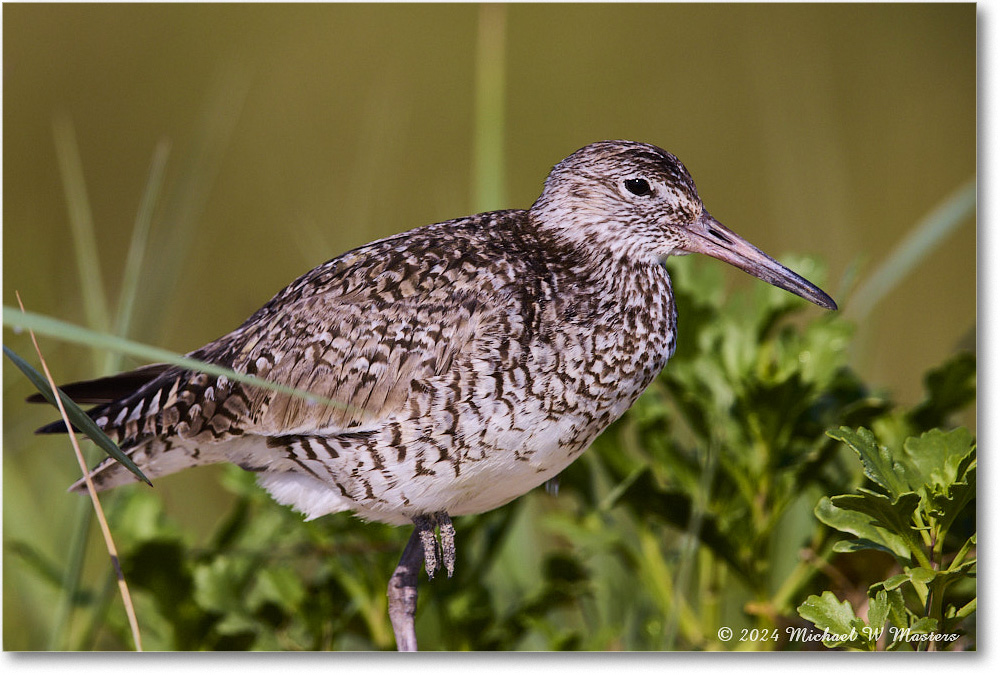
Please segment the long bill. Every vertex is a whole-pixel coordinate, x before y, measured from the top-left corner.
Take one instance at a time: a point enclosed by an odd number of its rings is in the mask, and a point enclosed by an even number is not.
[[[677,251],[687,253],[702,253],[724,261],[768,283],[797,295],[823,308],[835,310],[838,306],[824,291],[784,266],[714,219],[707,211],[703,211],[701,217],[685,229],[686,240],[678,246]]]

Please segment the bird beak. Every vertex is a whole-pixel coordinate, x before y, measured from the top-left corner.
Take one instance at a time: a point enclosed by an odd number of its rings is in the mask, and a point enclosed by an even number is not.
[[[678,252],[689,253],[702,253],[724,261],[768,283],[797,295],[826,309],[837,309],[837,305],[826,293],[810,282],[782,265],[724,226],[712,217],[707,211],[703,211],[699,219],[684,229],[686,239],[678,247]]]

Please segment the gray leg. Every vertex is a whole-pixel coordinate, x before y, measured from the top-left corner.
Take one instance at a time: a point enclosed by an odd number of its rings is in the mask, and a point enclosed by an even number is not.
[[[388,586],[388,610],[396,641],[398,651],[418,651],[414,625],[418,592],[417,586],[419,569],[422,561],[430,579],[441,565],[442,561],[449,577],[453,576],[455,561],[455,530],[449,516],[443,512],[428,516],[423,515],[413,518],[414,528]],[[440,529],[440,546],[434,532],[435,526]]]
[[[388,587],[388,610],[396,641],[398,651],[417,651],[417,645],[414,622],[417,602],[417,585],[418,575],[424,552],[421,545],[422,533],[420,527],[416,526],[407,543],[398,565],[391,578]]]

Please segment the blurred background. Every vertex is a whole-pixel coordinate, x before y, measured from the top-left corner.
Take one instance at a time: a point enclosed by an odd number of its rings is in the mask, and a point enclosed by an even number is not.
[[[809,254],[827,269],[811,276],[851,315],[855,293],[926,216],[976,177],[976,5],[455,5],[5,5],[3,9],[3,304],[16,307],[15,290],[33,311],[184,353],[230,331],[296,276],[348,249],[417,226],[489,209],[531,206],[551,166],[587,142],[620,138],[652,142],[677,155],[689,168],[712,215],[774,256]],[[4,649],[44,649],[57,593],[9,551],[8,541],[29,539],[54,561],[64,557],[79,498],[63,492],[79,471],[62,440],[34,438],[31,430],[53,418],[51,410],[22,403],[31,386],[5,360],[3,409]],[[964,218],[921,264],[862,314],[851,357],[854,368],[906,405],[920,400],[922,374],[960,348],[974,349],[976,322],[976,234],[974,218]],[[169,515],[197,534],[213,527],[212,511],[230,502],[212,468],[157,482]],[[57,382],[81,379],[139,364],[45,338],[41,344]],[[114,318],[136,220],[151,183],[150,234],[130,322],[117,327]],[[94,254],[79,256],[70,212],[84,204],[92,219]],[[28,337],[4,329],[4,343],[34,363]],[[760,283],[727,269],[729,288]],[[98,567],[104,552],[90,551]]]

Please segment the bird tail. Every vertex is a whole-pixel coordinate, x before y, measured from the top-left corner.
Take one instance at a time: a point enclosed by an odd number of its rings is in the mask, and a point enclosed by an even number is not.
[[[124,450],[125,454],[139,467],[148,478],[153,479],[192,467],[220,462],[226,459],[220,448],[212,447],[210,451],[203,451],[198,444],[154,437],[142,443]],[[137,482],[137,477],[112,457],[107,457],[91,470],[90,475],[97,491],[102,491],[129,483]],[[69,488],[70,492],[86,493],[85,479],[80,479]]]
[[[99,404],[87,414],[96,419],[112,403],[129,397],[164,373],[169,368],[169,364],[151,364],[134,370],[107,377],[67,384],[59,387],[73,401],[78,404]],[[63,433],[67,431],[65,423],[60,419],[35,430],[39,434]],[[45,403],[48,399],[37,393],[27,398],[29,403]]]
[[[226,458],[213,447],[211,452],[202,452],[198,440],[189,435],[164,437],[160,435],[164,425],[163,408],[175,408],[170,402],[175,399],[178,391],[205,385],[209,377],[180,369],[171,370],[168,364],[152,364],[118,375],[70,384],[60,388],[75,402],[98,405],[86,412],[97,424],[150,479],[172,473],[189,467],[222,461]],[[90,474],[96,488],[100,491],[138,480],[135,476],[110,456],[94,467]],[[66,424],[61,419],[35,430],[40,434],[63,433],[67,431]],[[70,487],[70,491],[85,492],[85,483],[82,479]],[[28,398],[28,402],[44,402],[45,398],[38,394]]]

